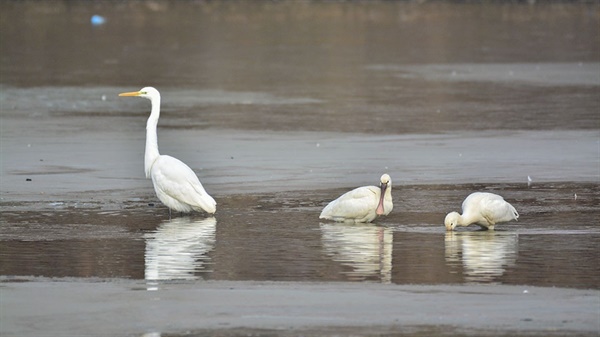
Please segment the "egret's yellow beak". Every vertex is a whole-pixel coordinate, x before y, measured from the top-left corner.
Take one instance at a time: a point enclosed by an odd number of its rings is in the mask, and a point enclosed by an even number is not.
[[[120,93],[119,96],[138,96],[142,93],[139,91],[135,92],[132,92]]]

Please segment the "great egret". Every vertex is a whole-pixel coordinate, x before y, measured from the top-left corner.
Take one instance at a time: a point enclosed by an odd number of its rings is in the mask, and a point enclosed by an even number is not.
[[[157,125],[160,114],[160,93],[154,87],[145,87],[139,91],[122,93],[118,96],[133,96],[145,98],[151,100],[151,113],[147,121],[146,132],[145,167],[146,178],[152,177],[155,192],[158,197],[168,208],[179,212],[188,213],[194,210],[203,210],[211,214],[216,213],[216,202],[205,190],[195,173],[185,163],[171,156],[158,154]]]
[[[493,230],[496,223],[505,222],[518,219],[519,215],[515,208],[511,204],[507,202],[500,196],[492,193],[482,192],[476,192],[469,195],[462,203],[462,216],[457,212],[451,212],[445,218],[445,226],[448,231],[454,230],[456,226],[467,226],[471,224],[479,225],[480,227]]]
[[[389,174],[383,174],[380,179],[380,186],[363,186],[347,192],[329,203],[323,210],[320,215],[320,219],[327,219],[336,221],[353,222],[360,223],[373,221],[378,216],[383,215],[387,215],[392,211],[393,207],[391,192],[392,188],[392,182]]]

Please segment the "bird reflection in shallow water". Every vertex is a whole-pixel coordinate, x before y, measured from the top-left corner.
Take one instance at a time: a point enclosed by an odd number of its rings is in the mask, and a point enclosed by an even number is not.
[[[196,273],[202,270],[206,270],[206,265],[210,260],[206,254],[214,248],[216,231],[216,221],[214,217],[203,219],[193,219],[189,217],[182,217],[163,222],[156,231],[145,235],[146,242],[145,263],[145,280],[190,280],[199,278]]]
[[[374,278],[380,279],[384,283],[391,283],[392,257],[393,233],[391,229],[377,226],[339,223],[327,224],[321,223],[320,227],[322,235],[322,241],[324,249],[326,255],[331,257],[333,261],[339,262],[343,265],[352,267],[352,271],[345,273],[350,280],[362,280]]]
[[[494,231],[477,231],[473,232],[447,232],[445,238],[445,256],[446,264],[451,267],[458,265],[462,267],[466,283],[497,283],[499,277],[503,275],[507,267],[514,266],[515,264],[518,252],[518,235],[515,233],[505,233]]]

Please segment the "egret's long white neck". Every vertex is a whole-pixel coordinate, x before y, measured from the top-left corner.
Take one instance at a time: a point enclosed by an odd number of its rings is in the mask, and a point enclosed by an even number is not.
[[[157,124],[159,119],[160,113],[160,97],[153,97],[151,100],[151,113],[147,121],[146,132],[145,164],[145,170],[146,178],[149,178],[152,166],[159,155],[157,135]]]

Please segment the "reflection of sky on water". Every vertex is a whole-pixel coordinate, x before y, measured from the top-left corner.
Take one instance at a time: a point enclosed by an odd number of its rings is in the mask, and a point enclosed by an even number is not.
[[[163,222],[156,231],[145,235],[146,242],[145,263],[145,280],[166,280],[183,279],[187,280],[198,279],[197,272],[206,269],[206,265],[210,258],[205,255],[215,247],[216,219],[212,218],[197,220],[186,217],[182,217]]]
[[[479,231],[475,232],[447,232],[445,239],[445,255],[446,263],[450,266],[462,265],[466,283],[492,283],[499,282],[498,278],[503,275],[507,267],[514,266],[516,261],[518,249],[518,235],[515,233],[502,233],[495,231]]]
[[[377,277],[384,283],[391,283],[393,234],[391,229],[372,225],[365,225],[337,223],[325,224],[321,223],[320,226],[325,254],[343,265],[352,267],[352,271],[344,273],[352,280],[360,280],[372,277]]]

